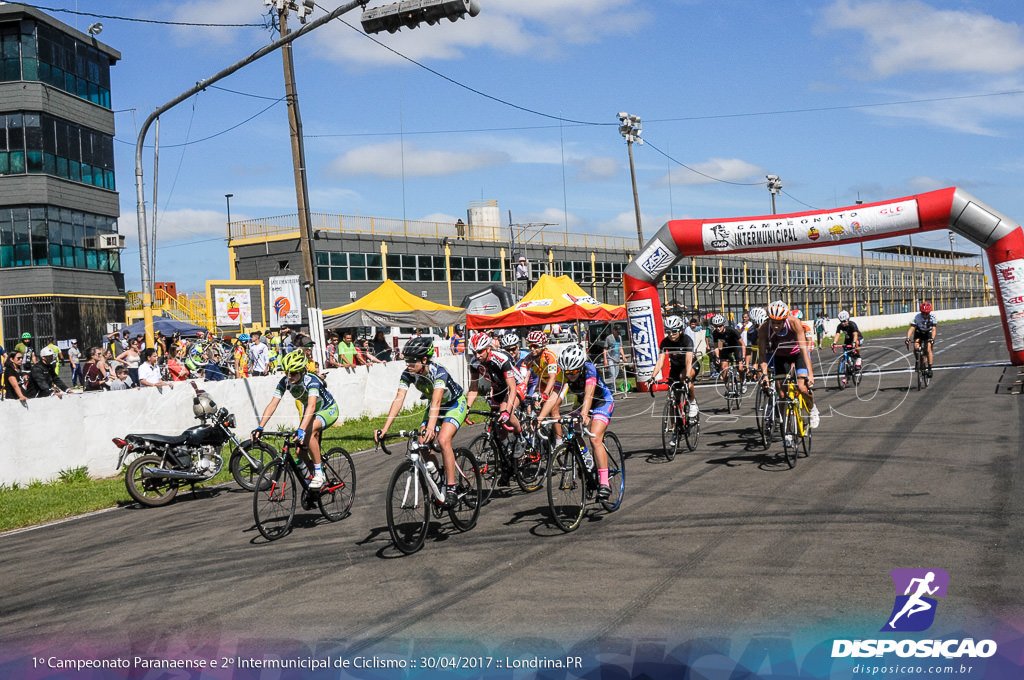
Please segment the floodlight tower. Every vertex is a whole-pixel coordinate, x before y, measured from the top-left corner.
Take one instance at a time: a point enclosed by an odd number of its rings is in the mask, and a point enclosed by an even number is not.
[[[639,247],[643,248],[644,242],[640,209],[639,204],[632,145],[634,142],[643,145],[641,117],[619,111],[618,116],[620,123],[619,130],[627,143],[635,211]]]

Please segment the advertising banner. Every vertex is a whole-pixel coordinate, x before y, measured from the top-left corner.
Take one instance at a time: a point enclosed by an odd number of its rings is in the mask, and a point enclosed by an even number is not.
[[[252,323],[251,299],[249,289],[235,289],[217,288],[214,297],[216,324],[225,326],[248,325]]]
[[[301,309],[300,278],[297,274],[292,276],[269,277],[269,296],[270,306],[269,315],[271,328],[279,328],[283,326],[300,325],[302,320]]]

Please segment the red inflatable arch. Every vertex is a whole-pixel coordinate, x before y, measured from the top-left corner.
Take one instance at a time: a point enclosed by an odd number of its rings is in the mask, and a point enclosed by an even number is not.
[[[860,205],[833,210],[712,220],[676,220],[668,222],[645,245],[636,259],[628,265],[624,273],[627,309],[638,380],[646,380],[652,375],[663,330],[659,298],[656,285],[661,276],[683,257],[713,254],[775,251],[835,245],[942,229],[950,229],[986,249],[1002,315],[1007,346],[1013,365],[1024,365],[1024,237],[1019,224],[958,188],[953,187],[894,200]]]

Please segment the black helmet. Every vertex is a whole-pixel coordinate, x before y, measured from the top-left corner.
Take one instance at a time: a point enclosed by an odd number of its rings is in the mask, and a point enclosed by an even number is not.
[[[403,353],[406,359],[420,359],[425,358],[432,353],[432,338],[428,337],[418,336],[410,339],[406,344],[403,350]]]

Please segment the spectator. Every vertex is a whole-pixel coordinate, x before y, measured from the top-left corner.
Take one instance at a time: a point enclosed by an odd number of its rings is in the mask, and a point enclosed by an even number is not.
[[[140,346],[140,341],[136,338],[128,339],[128,349],[116,356],[116,360],[126,364],[133,383],[137,385],[139,380],[138,375],[139,366],[141,361]]]
[[[249,348],[249,353],[252,376],[264,376],[269,374],[270,370],[270,348],[268,344],[262,341],[262,335],[260,331],[255,331],[252,335],[252,342]]]
[[[529,265],[525,256],[519,256],[515,272],[515,277],[517,281],[529,281],[530,279]]]
[[[337,359],[337,350],[338,336],[332,334],[328,339],[328,342],[325,348],[325,364],[326,368],[334,368],[342,366]]]
[[[386,362],[391,360],[391,350],[388,344],[383,331],[378,330],[375,335],[373,340],[372,347],[374,356],[382,362]]]
[[[457,233],[457,239],[465,239],[466,233],[466,226],[464,222],[459,218],[455,224]]]
[[[814,324],[818,348],[822,348],[823,339],[825,332],[825,326],[827,319],[824,312],[820,312],[816,318]]]
[[[187,380],[190,374],[189,370],[182,361],[179,356],[181,349],[178,344],[171,344],[168,349],[167,370],[172,381],[183,381]]]
[[[622,357],[622,340],[618,326],[613,326],[612,331],[605,340],[603,355],[604,362],[608,369],[609,384],[614,388],[618,375]]]
[[[107,379],[113,379],[117,366],[122,365],[122,362],[118,362],[114,357],[112,352],[109,348],[103,351],[103,366],[106,373]]]
[[[28,332],[24,332],[21,336],[21,341],[15,346],[14,351],[19,352],[23,355],[23,365],[22,370],[26,372],[29,371],[27,367],[32,365],[38,361],[38,357],[35,352],[32,342],[32,335]]]
[[[221,368],[220,363],[223,359],[221,342],[213,336],[207,344],[205,351],[205,357],[206,361],[205,368],[205,380],[216,381],[227,379],[227,377]]]
[[[365,363],[352,342],[352,334],[348,332],[344,333],[342,341],[338,345],[337,351],[338,355],[338,362],[340,366],[349,367],[353,367],[360,363]]]
[[[54,366],[55,358],[53,350],[49,347],[44,347],[39,354],[39,362],[31,367],[26,388],[26,396],[33,398],[47,397],[55,393],[59,398],[63,398],[63,393],[67,388],[55,373]]]
[[[53,341],[44,346],[52,350],[54,358],[54,373],[59,377],[61,370],[61,366],[62,354],[60,349]]]
[[[132,381],[127,366],[123,365],[119,365],[115,370],[115,377],[109,382],[109,389],[114,390],[126,390],[137,386]]]
[[[460,355],[465,353],[466,344],[464,334],[462,328],[456,325],[450,343],[450,347],[453,355]]]
[[[250,378],[249,349],[248,345],[251,340],[250,334],[242,333],[237,338],[237,340],[232,349],[234,373],[236,378]]]
[[[167,351],[167,341],[159,330],[154,331],[155,341],[155,348],[157,351],[158,357],[162,357],[166,355]]]
[[[154,348],[148,348],[142,351],[141,356],[142,362],[138,370],[139,376],[139,385],[142,387],[174,387],[170,382],[163,381],[161,371],[157,364],[158,360],[158,351]]]
[[[15,351],[8,355],[3,367],[3,392],[5,398],[16,399],[22,402],[26,401],[27,397],[22,389],[21,380],[21,367],[24,355],[21,352]]]
[[[383,364],[384,362],[376,357],[373,352],[368,339],[363,339],[357,343],[357,348],[364,364],[368,365],[371,364]]]
[[[82,364],[82,373],[85,391],[98,391],[109,389],[108,378],[108,370],[103,355],[103,349],[99,347],[90,347],[87,352],[89,359]]]
[[[128,349],[129,333],[128,331],[119,332],[118,330],[106,336],[109,342],[106,348],[110,350],[114,356],[118,355]]]
[[[78,347],[77,339],[72,339],[70,348],[68,350],[68,358],[72,371],[71,381],[72,387],[79,386],[84,386],[81,357],[81,353]]]

